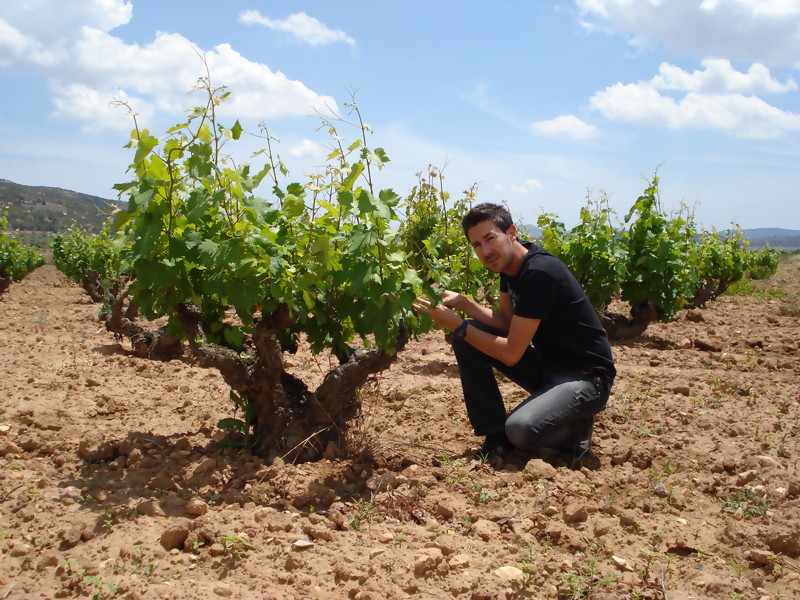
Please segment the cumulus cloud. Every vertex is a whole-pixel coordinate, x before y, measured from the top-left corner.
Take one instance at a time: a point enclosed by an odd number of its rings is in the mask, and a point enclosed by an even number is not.
[[[528,178],[520,183],[502,184],[497,184],[494,186],[494,190],[500,193],[529,194],[537,192],[544,188],[543,184],[538,179],[532,178]]]
[[[681,100],[663,95],[649,83],[627,84],[618,83],[595,94],[591,99],[591,106],[598,110],[608,119],[627,123],[676,129],[717,130],[748,138],[767,138],[776,137],[787,132],[800,131],[800,114],[792,113],[772,106],[757,97],[738,94],[701,94],[689,91]]]
[[[337,43],[345,43],[355,47],[356,41],[343,31],[329,28],[317,19],[303,12],[290,14],[286,19],[275,19],[264,16],[257,10],[246,10],[239,15],[239,21],[247,25],[256,24],[263,25],[273,30],[285,32],[300,40],[313,46]]]
[[[575,139],[588,139],[597,136],[597,128],[585,122],[573,115],[560,116],[551,120],[539,121],[531,124],[531,129],[534,134],[552,137],[567,137]]]
[[[153,116],[178,114],[199,101],[187,93],[205,72],[202,60],[206,60],[214,82],[223,83],[232,91],[231,100],[222,106],[221,113],[244,118],[269,119],[312,114],[323,107],[337,109],[334,98],[317,94],[303,84],[261,63],[250,61],[224,43],[206,51],[179,34],[156,32],[153,41],[145,45],[129,44],[109,32],[115,27],[128,22],[131,17],[131,3],[120,0],[72,0],[68,5],[59,0],[31,0],[27,2],[5,2],[0,5],[0,65],[10,69],[31,70],[46,78],[53,96],[54,117],[86,122],[88,128],[123,127],[123,121],[109,102],[120,93],[130,98],[137,112]],[[42,20],[42,14],[54,17]]]
[[[325,149],[319,144],[311,140],[304,139],[290,148],[289,151],[289,155],[295,158],[322,157],[325,155]]]
[[[722,56],[737,60],[778,65],[798,66],[800,61],[800,3],[795,0],[705,0],[699,3],[695,0],[575,0],[587,28],[615,31],[629,36],[630,42],[641,49],[662,42],[669,50],[677,54],[692,54],[704,56]]]
[[[696,70],[690,73],[667,63],[661,63],[659,70],[659,74],[651,80],[651,84],[658,89],[689,90],[702,93],[778,94],[796,90],[798,86],[794,80],[790,78],[784,84],[772,78],[770,71],[766,66],[757,63],[751,66],[746,73],[736,71],[728,59],[707,59],[702,61],[703,71]]]

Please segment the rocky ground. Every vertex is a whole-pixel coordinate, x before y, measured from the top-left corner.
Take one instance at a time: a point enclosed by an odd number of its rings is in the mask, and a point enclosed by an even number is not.
[[[703,310],[683,311],[674,323],[653,325],[641,339],[613,346],[620,372],[607,410],[599,415],[593,438],[600,468],[574,470],[515,455],[499,468],[471,459],[481,440],[472,436],[461,405],[459,380],[441,332],[412,343],[394,366],[365,389],[363,418],[351,435],[350,454],[313,464],[267,464],[243,451],[221,448],[217,420],[231,415],[232,405],[219,374],[179,361],[159,363],[133,357],[97,322],[97,306],[48,264],[0,296],[0,599],[45,598],[206,599],[218,598],[305,599],[463,598],[468,599],[771,599],[800,597],[800,334],[800,263],[795,256],[750,295],[722,297]],[[328,360],[301,354],[290,357],[291,369],[305,379],[320,378]],[[524,397],[512,384],[503,383],[510,405]]]

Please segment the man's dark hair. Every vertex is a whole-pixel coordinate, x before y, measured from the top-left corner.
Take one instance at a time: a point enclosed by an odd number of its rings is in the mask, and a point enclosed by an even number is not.
[[[510,213],[505,206],[491,203],[483,203],[473,206],[467,214],[462,218],[462,228],[466,237],[469,229],[482,222],[488,220],[492,221],[504,234],[513,224],[513,219]]]

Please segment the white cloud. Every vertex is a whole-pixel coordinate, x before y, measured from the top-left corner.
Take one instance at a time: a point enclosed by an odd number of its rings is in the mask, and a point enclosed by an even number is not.
[[[531,124],[531,129],[534,134],[552,137],[559,137],[563,136],[575,139],[588,139],[597,136],[597,128],[585,122],[573,115],[565,115],[549,120],[536,122]]]
[[[270,120],[290,116],[305,116],[315,114],[324,109],[338,111],[337,103],[332,97],[319,95],[308,88],[300,81],[290,79],[282,72],[274,72],[264,64],[250,61],[242,56],[227,44],[221,44],[215,48],[215,52],[206,53],[213,79],[226,84],[232,92],[231,98],[223,107],[226,112],[243,118],[264,119]]]
[[[641,48],[661,42],[671,51],[678,54],[692,54],[704,56],[722,56],[738,60],[778,65],[798,66],[800,61],[800,3],[796,0],[705,0],[699,4],[696,0],[575,0],[584,18],[587,29],[613,30],[629,36],[631,43]]]
[[[499,183],[493,186],[494,190],[502,194],[506,193],[521,194],[531,194],[543,190],[545,186],[537,179],[533,178],[529,178],[520,183],[503,184]]]
[[[703,61],[704,70],[690,73],[668,63],[661,63],[658,74],[648,81],[631,84],[618,83],[594,94],[590,105],[611,120],[628,123],[675,129],[716,130],[747,138],[771,138],[800,129],[800,115],[774,107],[755,95],[769,93],[778,94],[797,90],[797,85],[792,78],[783,84],[773,78],[768,68],[760,64],[752,65],[746,73],[735,70],[727,59],[708,59]],[[662,90],[672,92],[665,95]]]
[[[207,52],[179,34],[156,32],[153,42],[143,45],[129,44],[108,32],[131,18],[131,4],[120,0],[73,0],[67,5],[61,0],[31,0],[26,2],[3,2],[0,6],[0,65],[13,69],[29,69],[45,77],[53,94],[54,116],[61,119],[73,119],[84,122],[88,129],[121,127],[119,110],[109,106],[110,101],[122,90],[131,97],[135,111],[150,116],[172,116],[204,100],[186,94],[205,72],[201,56],[205,57],[214,82],[226,84],[233,93],[221,109],[221,114],[254,119],[276,119],[288,116],[310,115],[324,106],[337,110],[334,98],[317,94],[299,81],[289,79],[284,73],[273,71],[267,65],[246,59],[227,44],[222,44]]]
[[[68,41],[73,32],[84,26],[109,31],[118,26],[128,23],[132,17],[133,8],[131,3],[123,0],[71,0],[68,4],[55,0],[27,0],[20,2],[0,2],[0,19],[12,24],[30,38],[52,45],[63,39]]]
[[[629,84],[618,83],[595,94],[591,99],[591,105],[609,119],[628,123],[677,129],[714,130],[728,132],[737,136],[749,138],[769,138],[793,131],[800,131],[800,115],[776,108],[756,97],[739,94],[699,94],[691,91],[679,100],[661,94],[649,83]]]
[[[727,59],[706,59],[701,62],[706,70],[689,73],[678,67],[665,63],[660,64],[659,74],[650,81],[653,87],[660,89],[689,90],[704,93],[778,94],[794,90],[798,87],[795,81],[790,78],[785,84],[773,79],[768,68],[758,63],[751,66],[746,73],[736,71]]]
[[[58,62],[58,53],[46,47],[36,39],[23,33],[4,20],[0,19],[0,66],[8,67],[15,66],[23,66],[19,63],[30,63],[48,66]]]
[[[81,84],[60,84],[56,83],[51,86],[55,95],[53,100],[56,108],[52,115],[57,118],[66,118],[78,120],[83,122],[81,129],[86,132],[102,130],[130,131],[133,127],[133,122],[125,110],[115,110],[111,105],[112,100],[107,94]],[[117,99],[126,101],[136,108],[136,112],[140,117],[140,122],[147,122],[153,113],[153,108],[151,104],[139,98],[129,98],[120,90],[117,94]]]
[[[289,155],[295,158],[317,158],[324,157],[326,152],[324,148],[318,143],[308,139],[304,139],[290,148],[289,151]]]
[[[303,12],[290,14],[286,19],[273,19],[263,15],[257,10],[242,11],[239,17],[239,21],[246,24],[258,24],[263,25],[273,30],[286,32],[306,43],[315,46],[336,43],[345,43],[355,47],[356,41],[341,30],[329,29],[325,24]]]

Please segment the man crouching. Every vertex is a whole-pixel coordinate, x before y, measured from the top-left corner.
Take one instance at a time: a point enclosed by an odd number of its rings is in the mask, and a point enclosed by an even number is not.
[[[594,415],[605,408],[616,372],[608,338],[584,291],[564,263],[533,243],[520,241],[510,213],[501,205],[483,203],[473,207],[461,221],[465,235],[483,265],[491,271],[500,274],[500,292],[497,308],[490,308],[451,290],[441,293],[443,303],[436,306],[426,299],[418,298],[414,308],[429,315],[437,326],[452,331],[451,339],[459,369],[467,413],[476,435],[487,437],[480,452],[484,459],[503,458],[515,447],[547,459],[559,458],[574,466],[589,458]],[[497,370],[532,394],[507,415],[493,369]],[[464,319],[451,309],[456,309],[469,317]]]

